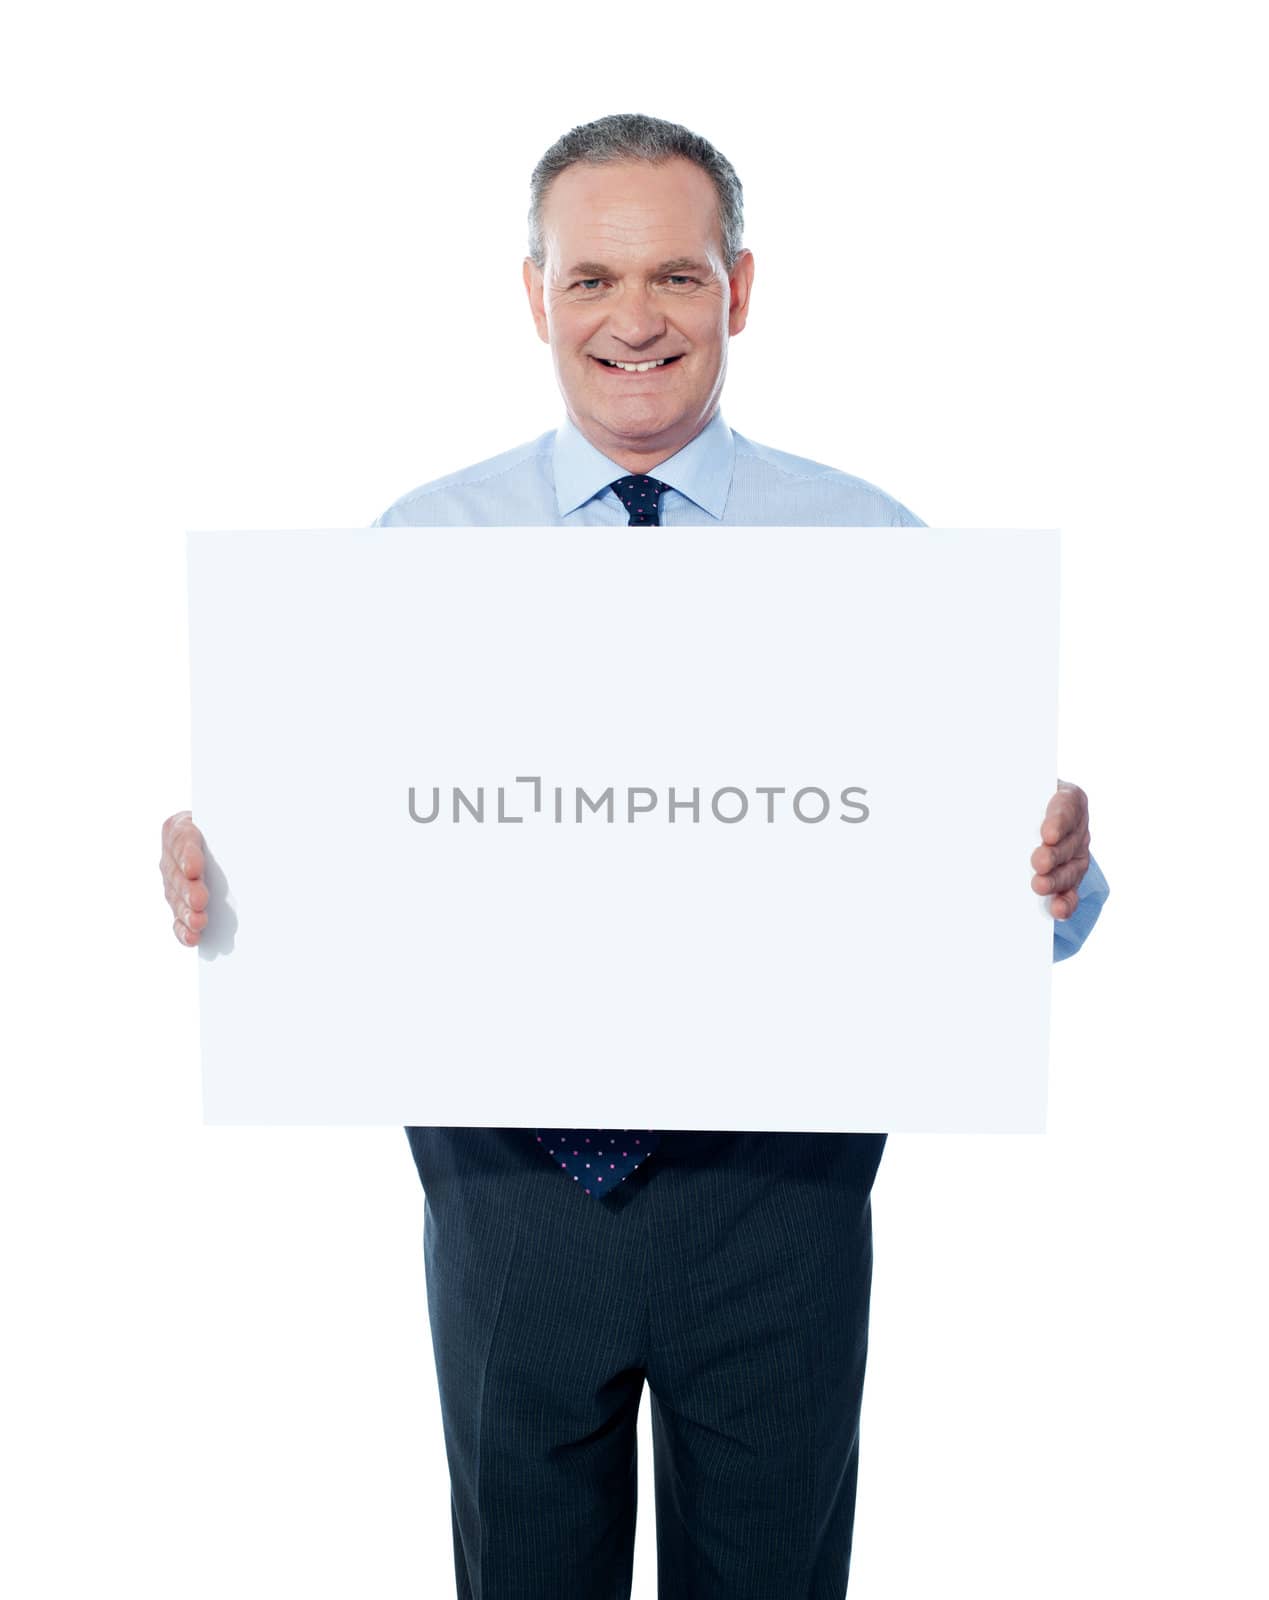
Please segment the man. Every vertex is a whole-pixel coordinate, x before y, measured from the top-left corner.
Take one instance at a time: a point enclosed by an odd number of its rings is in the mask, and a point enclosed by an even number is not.
[[[459,1597],[628,1596],[634,1540],[637,1413],[645,1377],[652,1392],[659,1583],[662,1597],[773,1600],[844,1595],[848,1582],[871,1275],[870,1193],[886,1136],[619,1130],[407,1128],[425,1195],[424,1264],[448,1458]],[[719,411],[729,340],[746,326],[754,259],[741,245],[741,187],[729,163],[704,140],[673,124],[630,114],[605,118],[565,134],[534,170],[525,286],[538,334],[551,349],[567,420],[535,441],[409,492],[380,517],[378,525],[924,525],[887,493],[835,469],[756,444],[728,428]],[[1031,859],[1033,890],[1051,896],[1057,960],[1080,948],[1108,891],[1090,853],[1086,798],[1076,785],[1058,784]],[[201,839],[187,811],[164,823],[163,870],[179,940],[195,945],[207,918]]]

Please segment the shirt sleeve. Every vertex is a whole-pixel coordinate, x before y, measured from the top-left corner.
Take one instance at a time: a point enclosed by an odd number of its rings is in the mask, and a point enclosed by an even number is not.
[[[1109,886],[1097,862],[1090,852],[1089,865],[1077,888],[1078,902],[1075,912],[1067,919],[1054,919],[1054,961],[1066,960],[1080,949],[1097,920],[1109,893]]]

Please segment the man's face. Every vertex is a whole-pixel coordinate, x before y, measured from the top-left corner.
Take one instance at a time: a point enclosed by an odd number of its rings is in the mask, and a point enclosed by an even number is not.
[[[524,279],[539,336],[551,345],[558,381],[571,420],[598,449],[632,471],[646,471],[686,445],[713,416],[724,381],[728,338],[744,328],[753,269],[752,254],[743,250],[729,278],[724,265],[715,189],[709,177],[693,163],[677,158],[663,163],[575,164],[553,181],[543,203],[544,271],[525,260]],[[608,363],[640,364],[666,362],[636,373]]]

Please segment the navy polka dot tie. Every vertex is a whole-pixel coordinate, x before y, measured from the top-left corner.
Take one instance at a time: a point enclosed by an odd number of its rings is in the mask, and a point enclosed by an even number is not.
[[[605,1129],[533,1130],[545,1153],[574,1181],[582,1192],[593,1197],[611,1192],[655,1150],[660,1141],[654,1130]],[[619,479],[609,485],[629,512],[628,526],[659,525],[659,497],[667,485],[645,474],[634,474]]]
[[[629,512],[628,526],[659,525],[659,498],[667,485],[645,474],[633,474],[614,481],[610,486]]]
[[[535,1130],[536,1138],[547,1156],[588,1195],[599,1197],[611,1192],[643,1162],[659,1144],[659,1137],[652,1130],[602,1129]]]

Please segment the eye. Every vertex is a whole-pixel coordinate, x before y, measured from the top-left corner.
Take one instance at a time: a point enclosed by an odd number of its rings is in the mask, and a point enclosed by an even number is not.
[[[696,282],[696,280],[690,276],[679,274],[669,274],[665,280],[675,284],[687,284]]]
[[[578,280],[574,287],[588,288],[590,286],[596,286],[604,280],[597,278],[587,278],[589,279]]]

